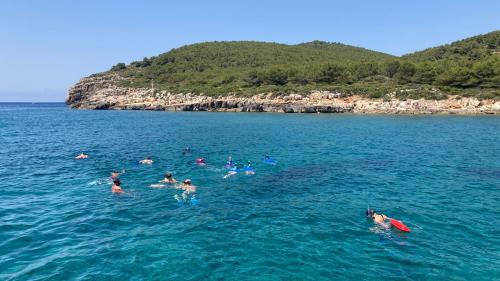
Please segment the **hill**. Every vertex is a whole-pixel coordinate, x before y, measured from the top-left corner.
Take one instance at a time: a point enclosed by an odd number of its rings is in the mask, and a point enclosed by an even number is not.
[[[461,89],[473,89],[475,88],[484,90],[490,88],[496,90],[496,97],[498,97],[498,88],[500,84],[500,31],[495,31],[487,34],[476,36],[441,46],[428,49],[403,56],[402,59],[411,63],[415,66],[414,75],[411,80],[416,83],[455,87]]]
[[[149,87],[152,80],[156,89],[172,92],[191,92],[212,95],[235,93],[250,95],[261,92],[298,90],[320,84],[324,86],[350,84],[355,81],[378,73],[381,64],[394,60],[394,56],[338,43],[330,43],[317,41],[295,45],[289,45],[273,43],[242,41],[238,42],[212,42],[195,44],[182,47],[157,56],[134,62],[128,65],[122,64],[115,65],[111,70],[128,79],[122,86]]]
[[[483,35],[476,36],[449,44],[428,49],[399,57],[348,45],[319,41],[290,45],[274,43],[246,41],[210,42],[189,45],[174,49],[160,55],[133,62],[129,64],[119,63],[106,72],[93,75],[83,80],[70,90],[68,102],[82,104],[91,94],[94,101],[98,101],[97,90],[101,94],[112,92],[127,99],[131,92],[141,92],[134,98],[136,102],[149,98],[160,100],[166,94],[184,94],[188,93],[208,97],[221,97],[226,96],[249,97],[264,93],[271,93],[279,95],[297,94],[305,96],[314,91],[325,91],[340,93],[344,96],[356,95],[368,98],[399,99],[418,99],[437,100],[446,99],[449,95],[470,96],[480,99],[489,99],[500,100],[500,30]]]
[[[413,61],[432,61],[455,60],[479,60],[491,57],[494,54],[500,52],[500,31],[494,31],[487,34],[475,36],[448,44],[420,51],[410,54],[404,55],[403,58],[407,58]]]

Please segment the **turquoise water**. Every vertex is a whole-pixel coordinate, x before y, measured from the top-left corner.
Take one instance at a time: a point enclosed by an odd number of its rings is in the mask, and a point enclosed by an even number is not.
[[[58,104],[44,105],[0,104],[0,280],[399,280],[499,280],[500,271],[500,118],[493,116],[468,117],[452,116],[396,116],[296,115],[252,113],[209,113],[125,111],[75,111]],[[148,186],[159,181],[166,170],[174,171],[176,179],[191,178],[198,187],[198,205],[180,204],[172,197],[180,191],[173,189],[153,189]],[[374,226],[364,215],[367,205],[403,221],[413,230],[409,234]],[[250,177],[240,173],[226,179],[222,168],[229,154],[238,162],[253,161],[256,173]],[[127,169],[121,180],[125,195],[112,195],[107,178],[113,169]],[[262,164],[262,158],[267,152],[279,162],[276,166]],[[135,164],[150,153],[155,161],[151,167]],[[198,155],[206,158],[207,167],[198,167],[193,162]],[[90,155],[90,159],[79,161],[72,159],[83,150]],[[186,145],[195,151],[185,157],[180,153]]]

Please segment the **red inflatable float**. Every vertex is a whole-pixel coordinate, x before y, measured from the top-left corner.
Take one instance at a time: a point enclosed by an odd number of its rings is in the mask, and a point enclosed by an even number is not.
[[[404,232],[411,232],[411,230],[404,224],[401,221],[393,219],[390,219],[390,221],[391,225],[400,230]]]

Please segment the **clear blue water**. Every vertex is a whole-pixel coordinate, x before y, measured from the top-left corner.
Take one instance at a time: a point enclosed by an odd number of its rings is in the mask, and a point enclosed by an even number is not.
[[[59,105],[0,104],[0,280],[398,280],[499,280],[500,273],[500,118],[493,116],[466,117],[454,116],[396,116],[296,115],[249,113],[208,113],[125,111],[75,111]],[[153,189],[148,186],[159,181],[166,170],[173,171],[178,179],[191,178],[198,189],[199,204],[179,206],[173,196],[180,191],[173,189]],[[367,205],[404,221],[413,230],[409,234],[374,226],[364,215]],[[240,173],[225,180],[223,166],[229,153],[239,162],[252,160],[257,174],[249,176]],[[113,195],[106,179],[113,169],[127,169],[121,179],[125,195]],[[279,161],[277,166],[264,165],[261,160],[267,152]],[[150,153],[155,162],[152,166],[140,166],[135,163]],[[198,155],[206,158],[208,166],[202,169],[193,164]],[[82,162],[72,159],[83,150],[91,156]],[[193,147],[194,154],[186,156],[180,154],[185,146]]]

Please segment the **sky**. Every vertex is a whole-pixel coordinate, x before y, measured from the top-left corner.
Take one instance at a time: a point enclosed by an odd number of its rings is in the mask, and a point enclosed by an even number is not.
[[[182,45],[206,41],[243,40],[266,41],[292,44],[317,40],[345,43],[395,55],[400,55],[500,29],[500,0],[453,1],[449,0],[433,1],[377,0],[330,1],[310,0],[305,1],[259,0],[244,1],[192,0],[172,1],[84,0],[50,0],[44,1],[0,0],[0,102],[51,102],[64,101],[69,88],[81,78],[97,72],[105,71],[118,62],[129,62],[162,53]]]

